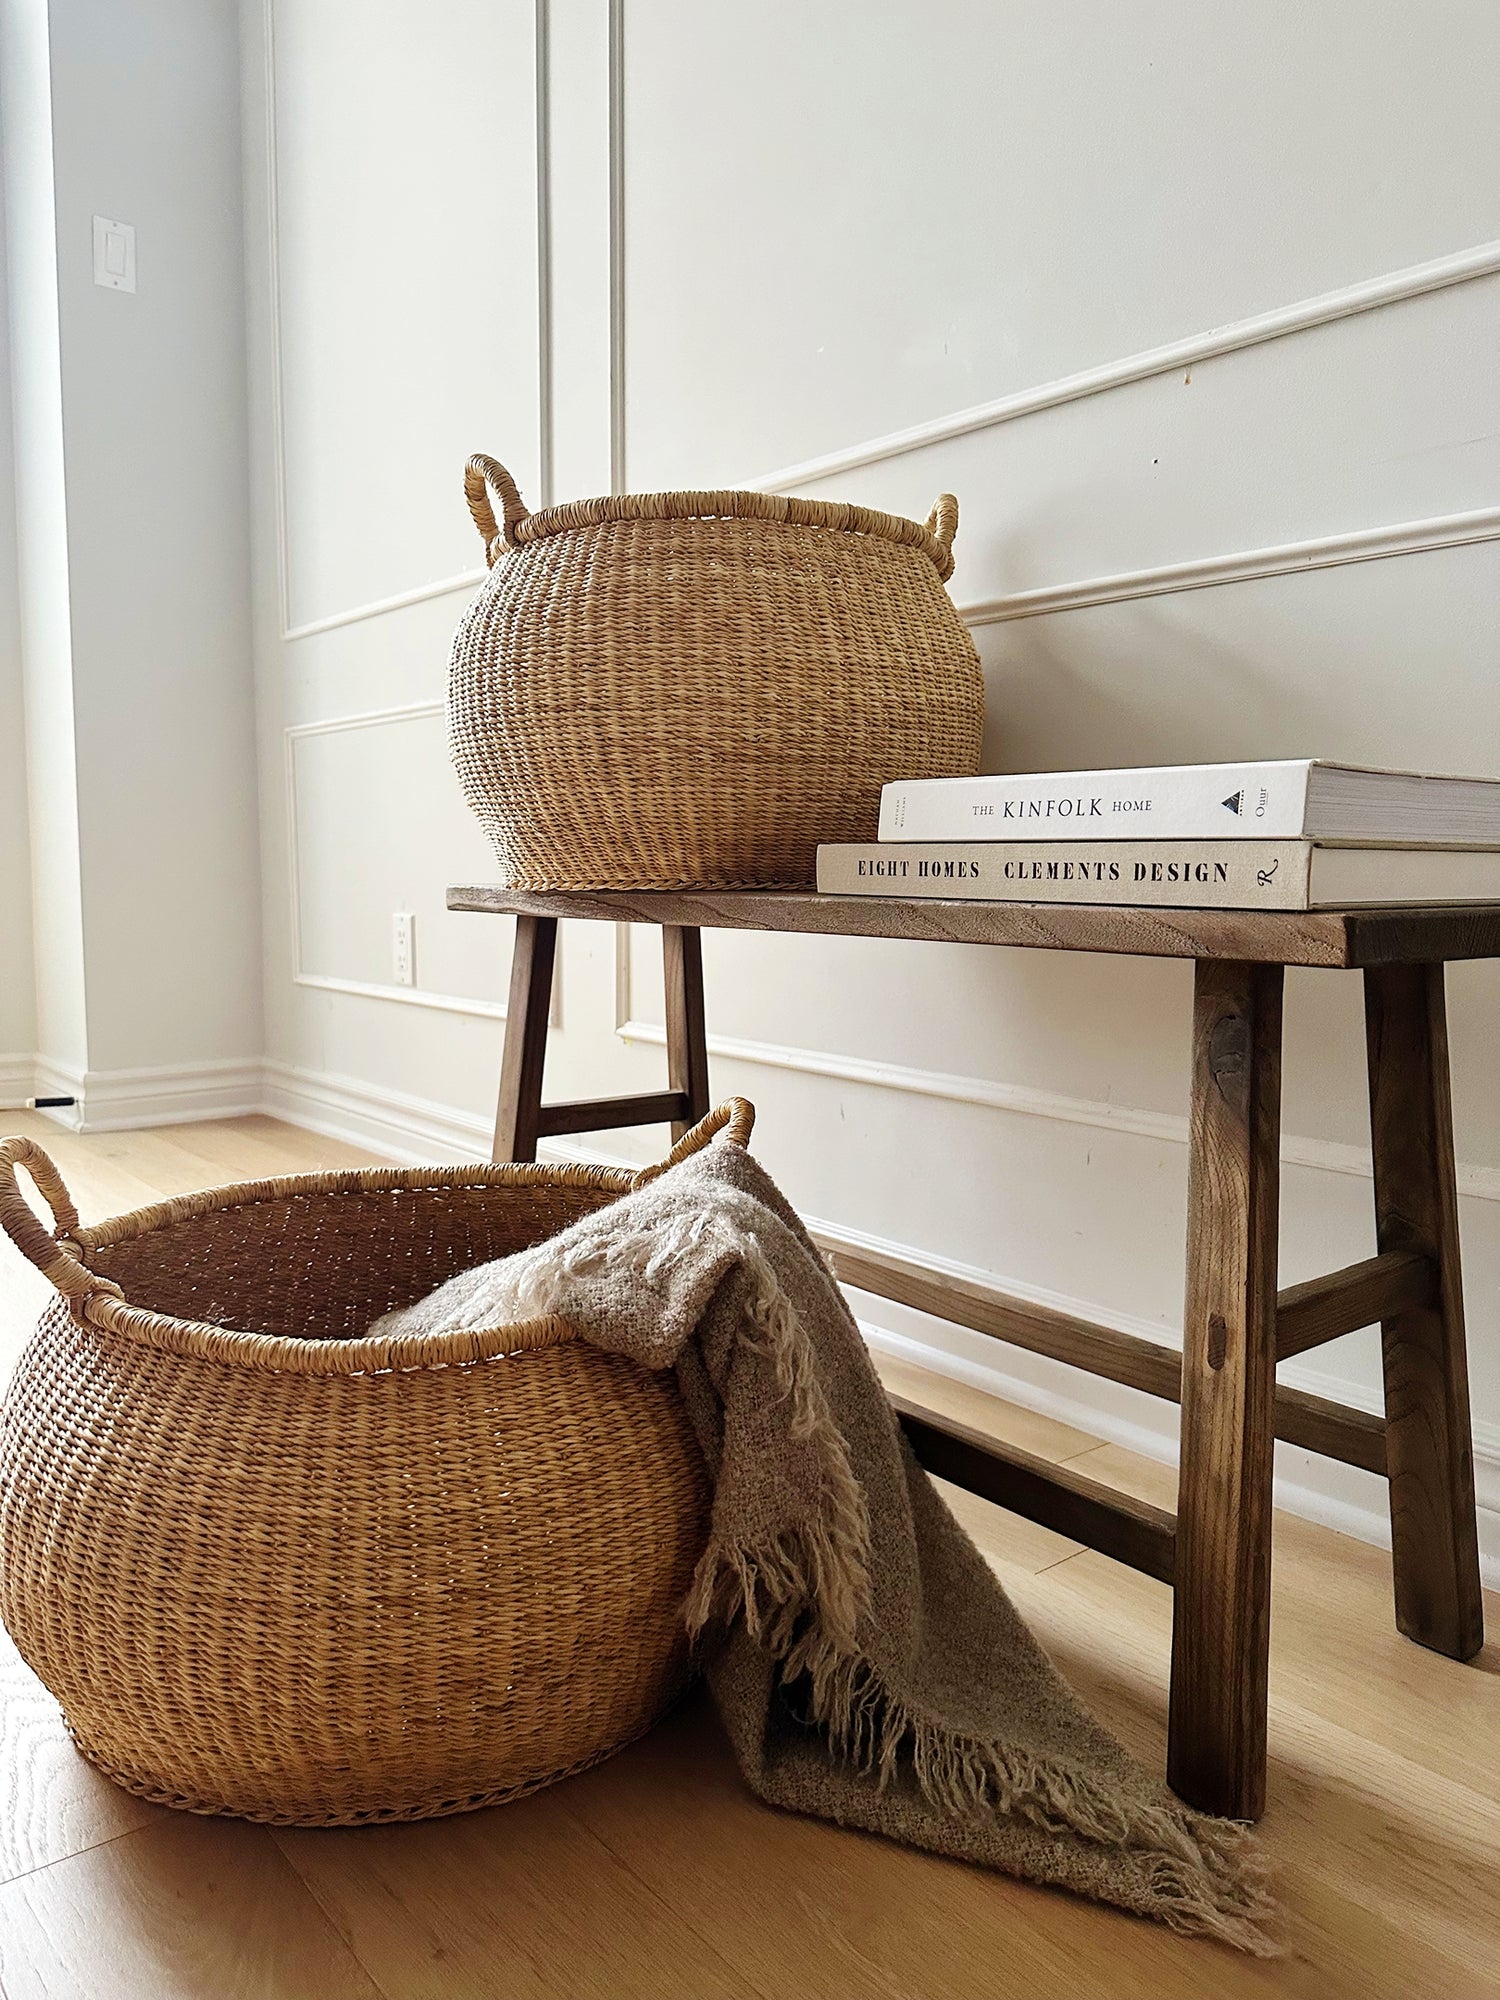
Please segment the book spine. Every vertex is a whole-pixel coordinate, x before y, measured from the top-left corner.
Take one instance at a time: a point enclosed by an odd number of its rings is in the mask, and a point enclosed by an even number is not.
[[[1151,770],[980,777],[966,780],[895,781],[883,787],[878,835],[882,841],[961,841],[974,839],[1057,841],[1168,839],[1295,839],[1304,835],[1309,771],[1307,765],[1237,767],[1167,767]]]
[[[1060,850],[1055,843],[1002,842],[825,844],[818,849],[817,887],[820,894],[972,900],[1300,910],[1308,909],[1312,846],[1294,840],[1259,842],[1097,842]]]

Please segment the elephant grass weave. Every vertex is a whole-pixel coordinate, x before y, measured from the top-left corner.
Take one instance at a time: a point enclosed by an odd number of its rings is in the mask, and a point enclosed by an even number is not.
[[[597,1167],[519,1165],[328,1172],[225,1186],[83,1228],[54,1163],[23,1137],[0,1144],[0,1224],[59,1290],[27,1347],[0,1415],[0,1614],[22,1654],[59,1701],[79,1750],[129,1791],[176,1808],[288,1824],[344,1824],[454,1813],[511,1798],[600,1759],[647,1729],[683,1686],[690,1668],[678,1613],[708,1531],[705,1470],[673,1380],[584,1344],[556,1318],[471,1334],[393,1340],[364,1337],[373,1318],[420,1297],[462,1268],[530,1246],[626,1193],[641,1177]],[[15,1169],[25,1166],[54,1213],[49,1231],[20,1194]],[[702,1144],[721,1116],[679,1141],[674,1158]]]
[[[465,472],[466,495],[492,571],[462,619],[453,643],[448,704],[450,745],[465,795],[493,842],[504,886],[539,891],[796,886],[812,883],[819,842],[875,839],[881,786],[898,779],[970,775],[979,767],[984,689],[974,644],[946,592],[959,509],[952,495],[941,495],[926,524],[850,505],[732,491],[613,496],[528,513],[510,473],[494,459],[476,455]]]

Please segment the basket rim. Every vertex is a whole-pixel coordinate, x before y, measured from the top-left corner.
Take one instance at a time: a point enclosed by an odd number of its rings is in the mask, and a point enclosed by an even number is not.
[[[89,1266],[89,1254],[220,1209],[304,1196],[339,1196],[397,1191],[422,1192],[463,1187],[586,1188],[619,1197],[641,1188],[698,1153],[717,1137],[743,1150],[754,1127],[755,1111],[750,1101],[732,1095],[676,1139],[665,1159],[638,1169],[579,1163],[494,1162],[442,1167],[385,1167],[336,1169],[238,1182],[166,1199],[93,1225],[84,1225],[55,1162],[26,1134],[0,1141],[0,1228],[61,1294],[43,1316],[42,1325],[61,1309],[79,1326],[110,1330],[146,1347],[250,1370],[321,1375],[358,1375],[460,1366],[580,1339],[573,1325],[555,1315],[472,1331],[391,1337],[366,1335],[345,1341],[314,1341],[210,1325],[130,1306],[117,1282]],[[54,1227],[47,1231],[17,1186],[16,1168],[25,1168],[52,1213]]]
[[[668,491],[602,496],[550,506],[525,515],[513,525],[514,542],[522,546],[572,531],[628,521],[696,521],[706,524],[733,519],[854,534],[920,550],[929,557],[943,582],[951,576],[954,564],[951,546],[924,524],[910,518],[846,502],[812,500],[796,496],[733,489]]]
[[[75,1318],[154,1350],[250,1371],[324,1376],[381,1374],[462,1366],[575,1342],[581,1338],[575,1325],[554,1315],[473,1331],[317,1341],[230,1328],[153,1312],[101,1290],[76,1303]],[[632,1170],[578,1164],[482,1163],[452,1167],[364,1168],[326,1170],[228,1184],[160,1201],[76,1230],[67,1240],[85,1264],[92,1253],[222,1210],[302,1197],[336,1197],[396,1191],[421,1193],[456,1188],[591,1188],[623,1196],[638,1179]],[[67,1312],[67,1303],[58,1298],[47,1309]]]

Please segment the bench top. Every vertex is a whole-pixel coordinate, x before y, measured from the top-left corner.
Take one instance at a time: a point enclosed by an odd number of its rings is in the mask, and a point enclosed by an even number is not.
[[[1289,912],[825,896],[809,891],[610,891],[538,893],[482,885],[450,887],[446,903],[451,910],[649,924],[919,940],[1197,959],[1220,959],[1340,968],[1406,962],[1432,962],[1500,956],[1500,905],[1444,905]]]

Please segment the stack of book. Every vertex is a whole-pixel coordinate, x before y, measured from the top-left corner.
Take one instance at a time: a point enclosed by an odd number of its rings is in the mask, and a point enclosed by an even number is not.
[[[1297,910],[1358,906],[1500,902],[1500,780],[1418,775],[1304,759],[1239,765],[1176,766],[895,782],[883,788],[878,842],[825,844],[818,849],[817,887],[825,894]]]

